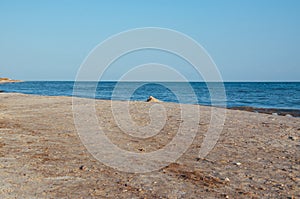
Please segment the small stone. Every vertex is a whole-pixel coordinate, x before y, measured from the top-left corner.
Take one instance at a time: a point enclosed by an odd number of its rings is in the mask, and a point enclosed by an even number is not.
[[[230,180],[227,176],[224,180],[226,181],[224,182],[230,182]]]
[[[273,114],[271,115],[278,116],[278,113],[271,113]]]
[[[225,198],[229,198],[230,197],[226,194],[221,194],[221,196]]]
[[[295,141],[296,139],[297,141],[297,137],[293,136],[292,136],[287,137],[291,140]]]
[[[243,163],[238,162],[236,162],[235,165],[239,166]]]
[[[82,165],[78,168],[81,170],[88,170],[88,168],[86,166]]]
[[[294,197],[293,196],[289,196],[289,197],[286,198],[288,199],[294,199]]]
[[[287,117],[294,117],[292,115],[288,114],[284,115]]]

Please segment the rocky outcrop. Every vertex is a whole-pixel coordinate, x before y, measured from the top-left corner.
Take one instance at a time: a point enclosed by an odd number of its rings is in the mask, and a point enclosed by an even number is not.
[[[161,102],[161,101],[152,96],[149,96],[148,100],[147,98],[147,102]]]

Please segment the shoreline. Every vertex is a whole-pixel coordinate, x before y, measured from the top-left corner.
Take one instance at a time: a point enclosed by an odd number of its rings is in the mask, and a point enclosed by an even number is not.
[[[244,106],[241,106],[237,107],[227,107],[228,109],[235,110],[247,111],[249,112],[260,113],[272,115],[276,115],[290,117],[300,117],[300,110],[295,109],[291,109],[273,108],[262,108],[254,107]]]
[[[276,115],[290,117],[300,117],[300,110],[296,109],[292,109],[274,108],[268,108],[256,107],[244,106],[224,107],[213,106],[201,104],[193,104],[195,105],[212,107],[219,108],[225,108],[231,110],[238,110],[250,112],[267,114],[272,115]],[[0,89],[0,93],[12,93],[28,95],[41,96],[48,96],[48,95],[28,94],[24,93],[12,92],[8,92],[1,90]],[[160,102],[169,103],[181,104],[181,103],[162,101]],[[52,96],[59,97],[64,95],[49,95],[49,97]],[[110,100],[108,99],[94,98],[96,99],[94,100]],[[21,82],[23,81],[16,80],[12,80],[17,82]],[[73,96],[71,96],[65,95],[65,97],[73,97]],[[80,98],[89,99],[91,98],[80,97]],[[146,102],[146,100],[144,101],[138,101],[139,102]],[[12,82],[5,82],[8,83],[14,83]],[[137,100],[131,100],[133,101],[137,101]],[[78,97],[79,96],[75,96],[74,97]],[[121,100],[119,101],[123,101],[125,100]]]

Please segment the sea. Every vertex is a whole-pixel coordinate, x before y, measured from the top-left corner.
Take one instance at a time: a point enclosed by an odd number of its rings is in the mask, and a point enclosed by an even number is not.
[[[300,82],[232,82],[218,83],[192,82],[188,83],[184,82],[81,82],[65,81],[26,81],[24,82],[0,84],[0,91],[10,93],[19,93],[49,96],[72,96],[111,100],[127,100],[146,101],[149,96],[153,96],[161,101],[178,103],[220,106],[225,106],[229,108],[240,107],[248,107],[274,109],[282,109],[300,111]],[[212,100],[212,93],[217,93],[221,93],[220,98],[216,97]],[[80,90],[80,92],[73,92],[76,87],[76,91]]]

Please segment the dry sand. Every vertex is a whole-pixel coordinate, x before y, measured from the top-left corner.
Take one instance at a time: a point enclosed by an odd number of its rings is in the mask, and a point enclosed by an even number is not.
[[[74,126],[72,110],[72,97],[49,97],[2,93],[0,99],[0,198],[168,198],[300,198],[300,118],[295,118],[234,110],[228,110],[225,125],[218,142],[212,151],[203,159],[198,159],[198,153],[209,122],[211,108],[200,106],[201,114],[201,120],[196,138],[188,150],[177,162],[157,171],[143,174],[126,173],[115,170],[94,159],[87,151],[81,142]],[[180,121],[179,108],[178,104],[168,103],[162,103],[168,111],[168,119],[166,125],[159,135],[143,140],[133,140],[121,131],[114,122],[110,107],[110,101],[96,100],[98,118],[104,122],[108,137],[121,148],[131,151],[143,153],[156,150],[168,143],[173,136]],[[146,116],[152,103],[140,102],[131,102],[131,108],[133,117],[137,123],[146,125],[150,118]]]

